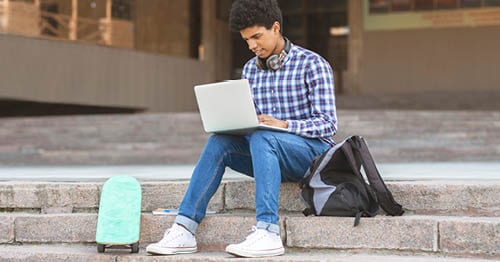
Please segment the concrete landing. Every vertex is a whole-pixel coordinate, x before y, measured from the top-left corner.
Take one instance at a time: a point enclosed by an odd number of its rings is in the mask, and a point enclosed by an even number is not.
[[[133,165],[129,166],[14,166],[0,167],[0,181],[38,181],[61,182],[72,182],[103,181],[110,177],[118,175],[131,175],[142,181],[176,181],[189,180],[194,167],[193,165]],[[500,162],[418,162],[416,163],[383,163],[377,164],[380,173],[385,181],[405,181],[428,180],[500,180]],[[228,169],[224,179],[237,180],[246,180],[251,178],[236,172],[232,170]]]
[[[55,246],[47,245],[24,245],[22,246],[0,246],[0,258],[9,261],[89,261],[102,262],[155,261],[198,261],[202,262],[209,261],[315,261],[326,261],[347,262],[351,261],[368,262],[378,261],[393,262],[429,262],[447,261],[451,262],[480,261],[492,261],[487,259],[473,258],[457,258],[435,254],[400,254],[402,255],[377,253],[373,254],[367,253],[350,253],[332,250],[301,250],[287,249],[285,255],[281,256],[266,258],[237,258],[226,253],[222,252],[200,252],[193,254],[188,254],[172,256],[153,256],[146,253],[142,248],[138,254],[128,254],[126,250],[112,250],[103,254],[97,254],[95,246],[72,245],[66,246],[59,245]]]

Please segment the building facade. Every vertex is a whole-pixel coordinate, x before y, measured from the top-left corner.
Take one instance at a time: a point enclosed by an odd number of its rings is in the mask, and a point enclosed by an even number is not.
[[[162,112],[195,111],[196,106],[192,87],[197,84],[238,78],[243,65],[252,55],[238,34],[228,30],[228,16],[231,0],[0,0],[0,99],[122,108]],[[353,95],[370,94],[410,94],[426,92],[500,92],[500,80],[495,76],[500,63],[500,52],[495,51],[500,44],[500,0],[280,0],[280,5],[283,11],[283,33],[294,43],[316,51],[328,60],[334,69],[337,93]]]

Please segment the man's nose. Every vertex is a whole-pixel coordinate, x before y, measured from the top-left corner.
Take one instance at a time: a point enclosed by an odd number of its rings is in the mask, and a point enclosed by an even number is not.
[[[248,46],[249,49],[253,51],[255,49],[256,49],[257,46],[256,41],[252,40],[248,40],[247,42]]]

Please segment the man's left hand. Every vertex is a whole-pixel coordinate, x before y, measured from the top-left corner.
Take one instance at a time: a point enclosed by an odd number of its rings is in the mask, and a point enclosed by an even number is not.
[[[260,114],[262,115],[258,115],[258,117],[259,123],[270,126],[273,126],[283,128],[288,128],[288,124],[286,121],[280,120],[277,119],[269,115],[268,115]]]

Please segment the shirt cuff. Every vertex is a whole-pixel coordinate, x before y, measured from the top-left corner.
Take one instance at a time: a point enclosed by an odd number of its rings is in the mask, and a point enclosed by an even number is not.
[[[291,120],[286,120],[286,121],[288,124],[288,128],[287,128],[289,132],[293,133],[297,133],[298,128],[299,126],[297,121]]]

